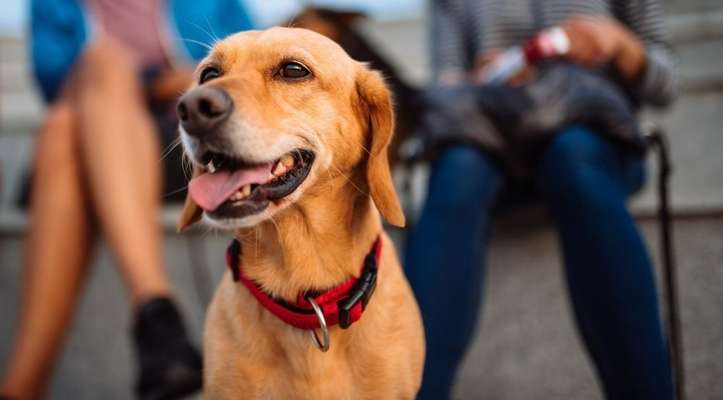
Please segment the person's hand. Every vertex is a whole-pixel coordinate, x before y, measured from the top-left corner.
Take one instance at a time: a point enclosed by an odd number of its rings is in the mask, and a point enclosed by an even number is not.
[[[477,81],[482,70],[497,59],[503,52],[499,49],[494,49],[487,52],[478,58],[473,69],[470,74],[470,79],[473,81]],[[532,80],[535,75],[535,70],[533,65],[528,65],[523,69],[508,79],[505,83],[512,86],[520,86]]]
[[[150,92],[152,98],[157,101],[174,101],[188,88],[192,81],[193,73],[193,69],[189,67],[185,68],[170,68],[162,70],[154,80],[151,85]]]
[[[609,63],[613,63],[623,77],[629,80],[633,80],[637,78],[645,66],[645,50],[638,38],[624,26],[614,19],[606,17],[580,16],[574,16],[564,22],[561,26],[570,39],[570,49],[566,57],[581,65],[588,67],[594,67]]]

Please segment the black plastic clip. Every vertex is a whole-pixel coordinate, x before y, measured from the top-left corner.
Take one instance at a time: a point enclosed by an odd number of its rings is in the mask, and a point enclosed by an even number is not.
[[[361,306],[365,309],[376,288],[378,267],[374,251],[366,256],[364,263],[364,269],[359,279],[356,283],[349,296],[343,300],[338,302],[339,318],[339,325],[342,329],[346,329],[352,324],[350,313],[359,301],[363,302]]]

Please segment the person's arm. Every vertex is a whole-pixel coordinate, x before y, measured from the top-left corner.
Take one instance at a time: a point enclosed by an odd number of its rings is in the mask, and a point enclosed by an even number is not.
[[[464,51],[464,44],[460,24],[455,15],[454,9],[457,5],[454,0],[432,0],[430,5],[431,33],[431,59],[433,75],[433,82],[440,84],[451,84],[462,81],[466,78]]]
[[[180,66],[182,67],[163,69],[151,83],[150,88],[150,94],[153,99],[161,102],[177,100],[180,95],[191,85],[194,71],[192,67],[188,66]]]
[[[630,0],[613,3],[614,18],[594,16],[574,16],[561,25],[570,38],[570,49],[567,55],[569,59],[586,66],[597,66],[608,63],[612,64],[626,83],[629,90],[638,102],[656,106],[664,106],[670,103],[676,91],[673,56],[666,42],[663,31],[661,10],[656,0]]]
[[[643,69],[636,80],[634,88],[639,100],[654,106],[664,106],[670,103],[675,96],[677,89],[677,81],[675,71],[675,58],[668,42],[667,36],[664,30],[662,10],[658,0],[617,0],[614,6],[615,15],[642,43],[645,53],[645,61]]]

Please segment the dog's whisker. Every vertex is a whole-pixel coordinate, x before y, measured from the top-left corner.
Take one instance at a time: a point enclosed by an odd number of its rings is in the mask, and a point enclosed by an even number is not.
[[[177,148],[181,143],[181,141],[180,137],[178,137],[167,146],[162,153],[161,158],[160,156],[159,162],[162,162],[165,158],[169,156],[171,152]]]
[[[326,172],[329,179],[328,178],[328,183],[330,192],[332,192],[334,188],[332,176],[330,171],[327,168]]]
[[[200,25],[195,23],[191,23],[192,25],[206,35],[211,39],[211,44],[216,44],[219,40],[217,36],[213,34],[212,26],[211,28],[209,24],[209,28],[211,29],[211,33]],[[208,23],[208,19],[206,22]]]
[[[180,40],[199,45],[205,48],[210,51],[214,48],[209,44],[197,40],[185,38],[181,38]]]
[[[203,235],[207,237],[211,235],[209,234],[212,234],[214,230],[212,226],[206,225],[205,224]]]
[[[371,151],[363,144],[359,143],[355,143],[352,137],[347,136],[343,136],[344,140],[345,140],[352,146],[359,146],[367,155],[371,156]]]
[[[219,237],[220,231],[216,227],[208,225],[205,225],[205,228],[204,237],[209,238],[207,237],[212,237],[212,239],[218,239]]]
[[[332,164],[330,164],[330,166],[337,170],[339,174],[345,178],[359,193],[365,196],[369,194],[367,193],[362,190],[346,175],[342,172],[339,168]]]
[[[184,152],[182,155],[181,160],[181,165],[184,176],[187,181],[192,177],[193,170],[193,166],[192,161],[191,161],[189,156]]]
[[[214,41],[214,45],[215,44],[220,41],[220,39],[218,35],[214,32],[213,26],[210,21],[207,15],[203,17],[205,18],[208,27],[211,33],[211,36]]]
[[[277,235],[280,239],[281,235],[281,231],[280,228],[274,218],[272,214],[270,217],[270,219],[271,221],[274,226],[277,233]]]
[[[287,28],[294,28],[297,26],[298,22],[297,22],[295,17],[293,17],[286,20],[283,26]]]
[[[187,186],[184,186],[182,187],[166,193],[161,196],[164,199],[178,193],[182,192],[187,189]]]
[[[367,155],[371,156],[371,154],[370,150],[366,148],[363,144],[360,144],[360,146],[367,154]]]

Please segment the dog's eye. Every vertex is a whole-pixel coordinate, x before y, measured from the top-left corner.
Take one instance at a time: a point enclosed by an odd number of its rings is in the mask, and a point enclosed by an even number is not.
[[[280,69],[278,73],[283,78],[292,80],[299,79],[306,77],[310,74],[309,69],[302,64],[298,62],[294,61],[289,61],[282,64]]]
[[[213,66],[206,66],[202,71],[200,75],[199,84],[202,84],[212,79],[217,78],[221,75],[221,72],[217,67]]]

